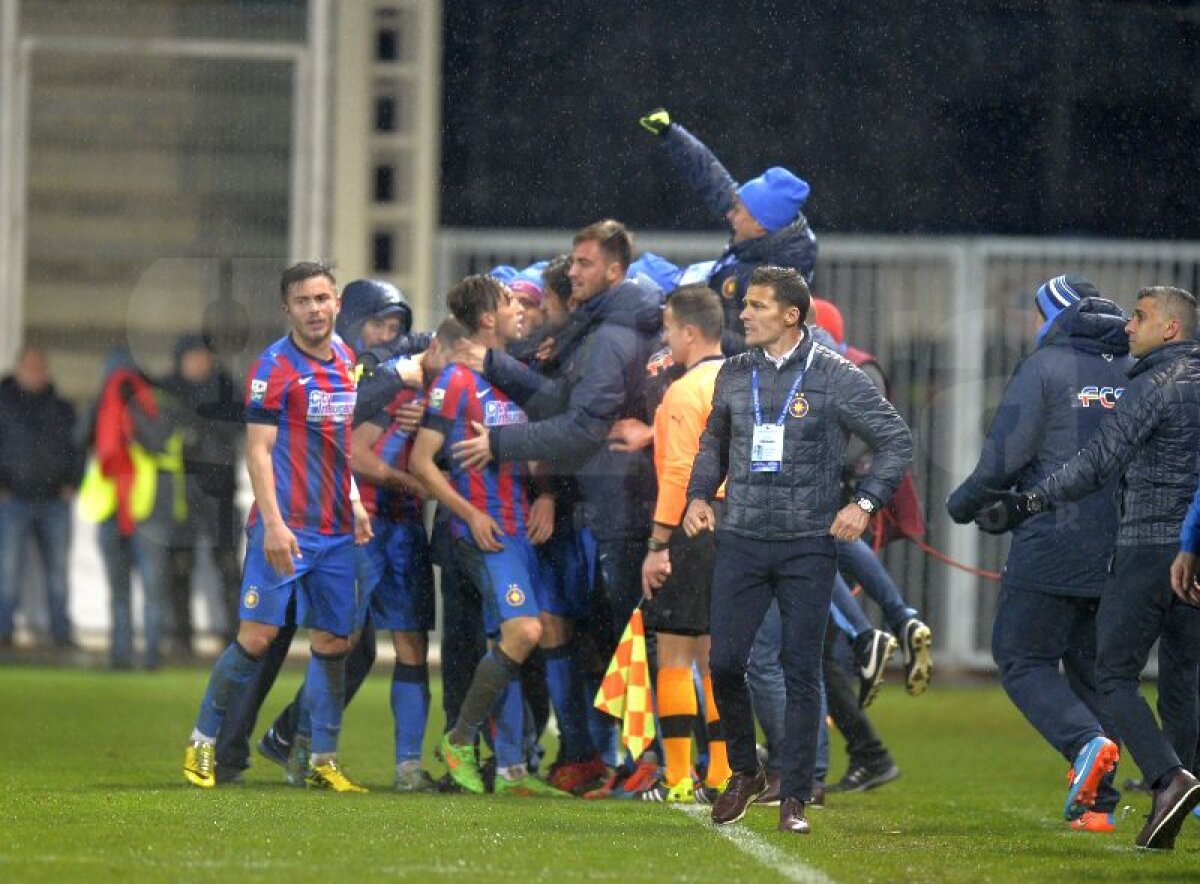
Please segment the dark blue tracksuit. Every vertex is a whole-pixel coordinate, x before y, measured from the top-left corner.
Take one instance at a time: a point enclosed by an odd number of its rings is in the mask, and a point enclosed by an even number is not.
[[[1067,759],[1072,761],[1085,743],[1103,732],[1114,738],[1115,729],[1102,707],[1095,683],[1096,614],[1117,532],[1116,480],[1069,507],[1029,519],[1014,532],[993,628],[992,649],[1007,694],[1040,734]],[[1126,383],[1130,364],[1124,318],[1115,304],[1099,299],[1086,299],[1060,315],[1049,328],[1037,350],[1017,367],[990,427],[978,465],[947,502],[952,518],[965,523],[992,498],[988,489],[1028,489],[1076,453],[1110,415]],[[1095,809],[1110,812],[1119,797],[1108,777],[1099,794]]]

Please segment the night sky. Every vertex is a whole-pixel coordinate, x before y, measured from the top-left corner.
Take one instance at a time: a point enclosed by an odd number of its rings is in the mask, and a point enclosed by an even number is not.
[[[1200,238],[1200,76],[1200,6],[1194,3],[1150,2],[775,2],[515,3],[456,0],[446,4],[442,220],[446,226],[577,227],[600,216],[616,216],[636,229],[713,229],[714,223],[636,118],[660,104],[712,148],[737,180],[744,181],[771,165],[786,165],[812,183],[807,213],[819,231],[842,232],[1091,235],[1138,238]]]

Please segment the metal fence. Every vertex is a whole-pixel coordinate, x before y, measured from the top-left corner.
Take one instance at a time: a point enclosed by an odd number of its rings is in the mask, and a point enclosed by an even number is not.
[[[895,403],[912,428],[916,442],[915,476],[928,521],[927,543],[966,566],[998,571],[1008,542],[950,523],[941,502],[974,466],[987,421],[1017,361],[1030,350],[1035,322],[1032,295],[1042,281],[1064,272],[1080,272],[1092,279],[1101,291],[1129,310],[1134,292],[1148,284],[1169,284],[1195,291],[1200,283],[1200,243],[1159,243],[1062,239],[871,237],[822,236],[814,292],[837,302],[845,318],[847,340],[878,355],[890,375]],[[990,669],[990,629],[998,587],[994,581],[946,565],[905,541],[888,546],[884,560],[912,603],[920,609],[937,636],[940,664]],[[569,250],[571,232],[554,230],[512,231],[444,229],[439,243],[439,292],[463,275],[501,264],[522,265]],[[718,256],[726,241],[719,235],[639,233],[636,244],[682,265]]]

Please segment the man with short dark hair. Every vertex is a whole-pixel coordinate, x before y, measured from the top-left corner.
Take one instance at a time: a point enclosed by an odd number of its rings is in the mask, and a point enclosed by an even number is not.
[[[756,632],[773,597],[780,605],[787,704],[779,827],[783,832],[808,833],[803,805],[812,794],[820,709],[821,654],[836,565],[835,540],[856,540],[867,527],[871,513],[887,502],[912,461],[912,442],[908,427],[862,371],[813,339],[803,324],[811,301],[806,283],[793,268],[761,267],[752,274],[741,315],[750,350],[728,360],[717,377],[711,412],[691,474],[684,527],[689,535],[718,528],[720,534],[713,582],[711,671],[734,775],[711,811],[714,823],[725,824],[741,819],[750,803],[767,789],[756,754],[754,721],[745,680],[746,665]],[[863,439],[877,453],[853,501],[840,509],[841,471],[850,434]],[[720,527],[710,504],[724,479],[726,483],[726,512]]]
[[[617,451],[604,443],[614,423],[624,417],[642,417],[646,382],[644,367],[656,344],[662,321],[661,293],[649,283],[625,279],[632,250],[632,236],[620,222],[608,218],[583,228],[574,236],[569,277],[576,306],[552,356],[558,368],[553,379],[537,373],[500,350],[474,347],[459,357],[512,397],[528,413],[531,422],[491,428],[452,447],[452,454],[466,466],[480,466],[491,460],[543,460],[554,474],[574,474],[581,500],[576,510],[582,520],[584,544],[595,546],[590,622],[598,652],[592,655],[593,675],[599,676],[641,594],[640,572],[653,503],[654,475],[649,451]],[[605,795],[616,785],[616,728],[610,728]]]
[[[353,353],[334,333],[339,298],[335,280],[326,266],[306,261],[286,269],[281,278],[281,305],[291,324],[290,333],[265,349],[250,373],[246,396],[247,466],[256,499],[249,520],[238,636],[216,661],[185,753],[184,776],[202,789],[217,786],[215,743],[227,710],[251,686],[264,654],[295,606],[295,620],[308,626],[312,651],[306,676],[313,735],[306,782],[309,786],[343,792],[364,792],[341,769],[336,752],[345,692],[345,660],[356,618],[355,545],[370,539],[370,519],[359,499],[350,466],[351,423],[356,400]]]
[[[1180,534],[1196,486],[1196,455],[1200,448],[1200,345],[1194,339],[1197,326],[1197,302],[1191,293],[1174,287],[1154,286],[1139,290],[1136,306],[1126,326],[1131,354],[1138,359],[1110,419],[1104,422],[1088,444],[1060,468],[1026,491],[1006,494],[976,518],[985,530],[1002,531],[1019,525],[1035,515],[1084,497],[1120,475],[1119,525],[1113,559],[1097,613],[1096,685],[1127,748],[1154,792],[1151,812],[1135,843],[1141,848],[1172,849],[1181,825],[1200,800],[1200,782],[1192,774],[1200,722],[1200,611],[1190,597],[1172,592],[1172,583],[1188,589],[1193,575],[1173,573]],[[1139,679],[1155,641],[1160,641],[1159,704],[1162,728],[1139,691]]]
[[[73,406],[58,395],[53,384],[45,352],[35,346],[22,347],[12,374],[0,382],[0,649],[13,646],[14,632],[13,616],[21,597],[21,585],[26,573],[26,552],[29,539],[34,538],[43,568],[51,638],[56,648],[74,647],[69,609],[69,582],[68,563],[71,541],[71,505],[82,476],[82,455],[74,440],[75,414]]]

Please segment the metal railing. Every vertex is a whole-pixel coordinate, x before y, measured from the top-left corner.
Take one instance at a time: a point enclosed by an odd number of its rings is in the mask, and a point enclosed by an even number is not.
[[[1062,239],[822,236],[813,292],[836,302],[844,315],[847,340],[876,354],[890,375],[895,404],[912,428],[916,442],[915,476],[928,524],[927,542],[957,561],[979,569],[1000,570],[1008,543],[953,524],[944,513],[943,500],[975,464],[988,418],[1018,360],[1030,350],[1035,326],[1033,294],[1040,283],[1063,272],[1079,272],[1093,279],[1100,291],[1129,310],[1134,292],[1148,284],[1169,284],[1195,291],[1200,283],[1200,244]],[[990,669],[990,635],[998,584],[970,573],[948,567],[903,541],[886,548],[884,560],[913,605],[919,608],[936,633],[941,664]],[[438,262],[440,293],[461,276],[500,264],[524,265],[569,250],[571,232],[550,230],[520,231],[447,229],[441,233]],[[637,246],[681,264],[715,258],[726,245],[722,235],[651,232],[637,234]]]

